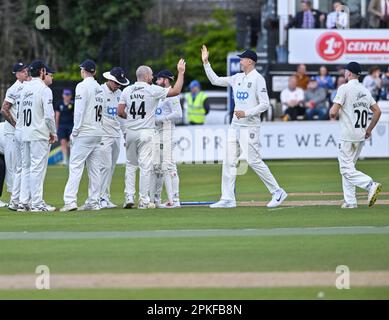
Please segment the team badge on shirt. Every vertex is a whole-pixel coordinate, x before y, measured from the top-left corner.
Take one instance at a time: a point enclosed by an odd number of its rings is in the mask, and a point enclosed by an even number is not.
[[[249,88],[251,88],[252,84],[252,82],[249,82],[247,86]]]

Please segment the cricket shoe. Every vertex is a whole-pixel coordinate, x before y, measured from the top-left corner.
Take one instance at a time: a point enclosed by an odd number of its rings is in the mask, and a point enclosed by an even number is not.
[[[134,198],[130,196],[126,196],[125,203],[124,201],[123,208],[125,209],[129,209],[133,208],[135,203],[134,202]]]
[[[156,205],[155,204],[151,202],[147,203],[143,203],[142,201],[139,201],[138,205],[138,209],[155,209],[156,207]]]
[[[370,188],[368,195],[368,206],[371,207],[374,205],[377,199],[379,194],[382,190],[382,186],[380,183],[374,182],[373,182]]]
[[[342,209],[353,209],[358,207],[357,204],[352,204],[344,202],[341,206]]]
[[[219,201],[210,205],[210,208],[235,208],[236,206],[236,201],[234,200],[223,200],[223,199]]]
[[[101,209],[101,208],[99,204],[95,204],[85,203],[85,204],[79,207],[78,210],[81,211],[97,211]]]
[[[165,204],[161,205],[161,208],[167,208],[165,209],[175,208],[179,208],[181,207],[179,202],[172,202],[172,203],[168,201]]]
[[[18,206],[17,211],[20,212],[26,212],[31,211],[31,209],[30,205],[26,204],[19,203]]]
[[[285,199],[286,199],[288,195],[284,190],[280,188],[280,189],[273,193],[272,199],[267,205],[268,208],[274,208],[280,206]]]
[[[16,211],[18,210],[18,206],[19,204],[15,202],[13,202],[11,201],[8,206],[8,209],[12,211]]]
[[[0,208],[8,207],[8,204],[0,200]]]
[[[41,204],[43,205],[36,206],[32,206],[31,208],[31,212],[54,212],[56,208],[52,206],[48,205],[45,203]]]
[[[78,209],[77,203],[73,202],[67,204],[66,203],[64,207],[59,210],[62,212],[66,212],[79,210]]]
[[[109,200],[107,200],[103,198],[100,201],[100,207],[103,209],[110,209],[115,208],[118,206],[114,204]]]

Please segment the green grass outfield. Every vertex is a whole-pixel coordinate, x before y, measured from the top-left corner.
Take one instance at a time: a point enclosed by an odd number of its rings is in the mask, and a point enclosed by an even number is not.
[[[284,272],[325,271],[335,273],[337,265],[347,265],[351,271],[389,271],[389,227],[389,209],[387,205],[377,205],[370,209],[366,205],[366,196],[361,196],[358,210],[343,210],[336,206],[311,206],[289,207],[273,210],[262,207],[243,207],[213,210],[206,207],[190,207],[173,210],[128,210],[118,209],[87,212],[36,214],[21,214],[0,208],[0,276],[20,274],[34,275],[36,265],[48,265],[52,274],[93,273],[200,272],[264,272],[277,271]],[[324,299],[389,299],[389,287],[354,287],[351,279],[351,290],[338,290],[334,287],[242,288],[205,288],[95,289],[53,289],[46,291],[17,289],[0,290],[0,298],[44,299],[91,298],[147,299],[318,299],[318,292],[324,292]],[[307,160],[303,161],[267,161],[268,165],[279,182],[287,192],[294,193],[288,200],[341,200],[341,195],[308,195],[304,193],[321,192],[342,192],[337,160]],[[216,201],[220,195],[221,165],[180,165],[181,201]],[[237,201],[270,201],[270,195],[254,173],[250,169],[247,174],[237,178]],[[62,197],[67,178],[67,168],[54,166],[48,168],[45,186],[45,201],[59,207],[63,205]],[[357,167],[382,183],[384,191],[389,191],[389,159],[361,160]],[[123,203],[124,167],[118,166],[113,180],[112,199],[117,204]],[[86,199],[87,181],[84,177],[79,194],[79,206]],[[386,194],[379,199],[389,199]]]

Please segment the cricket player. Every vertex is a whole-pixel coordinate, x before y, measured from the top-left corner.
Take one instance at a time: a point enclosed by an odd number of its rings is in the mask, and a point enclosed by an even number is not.
[[[20,99],[20,109],[22,121],[22,139],[23,143],[22,160],[23,171],[29,172],[29,192],[31,196],[31,208],[26,200],[21,197],[20,202],[24,208],[17,208],[23,211],[41,212],[54,211],[55,208],[45,203],[43,199],[43,186],[46,173],[49,151],[49,145],[57,141],[53,104],[53,97],[51,89],[44,82],[47,73],[52,71],[40,60],[34,60],[29,67],[29,71],[32,79],[26,83],[22,91]],[[22,180],[21,188],[26,188]]]
[[[363,86],[358,79],[361,72],[361,66],[356,62],[350,62],[345,68],[345,78],[348,82],[339,87],[336,96],[333,101],[334,103],[330,111],[330,119],[335,120],[339,113],[339,119],[341,131],[338,156],[344,196],[344,202],[341,207],[347,209],[357,208],[356,190],[356,186],[365,190],[368,192],[368,207],[373,206],[382,188],[380,183],[374,182],[372,178],[356,169],[355,166],[366,139],[369,139],[374,128],[379,120],[381,113],[380,109],[378,105],[371,95],[370,91]],[[368,123],[368,113],[370,109],[374,113],[369,126]]]
[[[180,207],[179,192],[179,178],[176,164],[173,158],[174,136],[175,122],[182,119],[182,110],[179,97],[175,96],[160,100],[156,112],[156,135],[154,145],[155,149],[153,154],[154,160],[152,176],[151,195],[151,201],[155,203],[156,207],[165,208],[176,208]],[[156,84],[165,88],[171,87],[171,82],[174,81],[174,75],[168,70],[162,70],[156,76]],[[163,182],[165,185],[168,200],[165,204],[161,204],[161,197]]]
[[[13,192],[13,188],[14,172],[15,172],[18,159],[15,155],[16,151],[15,138],[15,128],[18,115],[18,111],[20,100],[20,93],[23,88],[23,83],[28,80],[28,66],[21,62],[19,62],[13,65],[13,73],[17,79],[15,83],[7,90],[3,104],[1,109],[1,113],[6,121],[4,129],[5,141],[4,155],[7,171],[6,175],[7,191],[11,193]],[[10,210],[16,211],[18,206],[18,201],[14,202],[11,199],[9,207]],[[18,179],[20,179],[19,175]]]
[[[101,124],[104,105],[104,91],[94,78],[96,71],[96,65],[94,61],[87,59],[80,65],[82,81],[76,86],[75,98],[74,125],[72,130],[71,139],[72,143],[69,166],[69,176],[64,193],[64,206],[60,211],[89,210],[100,210],[100,186],[101,182],[100,175],[100,145],[102,138],[102,128]],[[83,206],[77,208],[77,195],[85,164],[86,163],[89,178],[88,191],[88,198]]]
[[[101,175],[101,180],[100,203],[101,208],[114,208],[118,207],[110,201],[110,187],[116,164],[119,156],[120,150],[121,123],[119,119],[117,110],[121,94],[120,86],[126,86],[129,84],[129,80],[125,77],[123,68],[115,67],[108,72],[103,73],[103,77],[109,80],[101,86],[103,90],[105,102],[103,111],[102,124],[103,133],[101,145],[101,163],[100,167]]]
[[[239,55],[242,72],[229,77],[218,77],[212,69],[208,60],[209,54],[205,44],[202,47],[202,59],[205,71],[208,78],[213,85],[222,86],[232,86],[234,95],[235,107],[234,116],[228,132],[226,159],[223,163],[222,182],[222,193],[221,200],[211,205],[210,208],[231,208],[236,207],[235,192],[234,193],[238,160],[242,149],[247,152],[247,163],[255,172],[258,175],[272,195],[272,199],[266,206],[270,208],[279,206],[287,198],[287,193],[280,187],[267,166],[261,159],[259,133],[260,135],[260,114],[269,109],[269,99],[264,78],[256,71],[255,66],[257,59],[257,54],[251,50],[247,50]]]
[[[2,196],[3,192],[3,188],[6,172],[6,166],[4,158],[5,138],[4,134],[4,130],[5,122],[1,122],[0,125],[0,197]],[[8,204],[0,200],[0,208],[6,207],[9,205]]]
[[[126,124],[126,153],[128,164],[133,168],[139,165],[140,170],[139,193],[139,199],[138,208],[142,209],[155,208],[155,205],[150,203],[150,179],[152,168],[153,139],[155,131],[155,113],[159,100],[169,97],[180,95],[184,81],[185,63],[184,59],[180,59],[177,65],[178,73],[177,80],[173,88],[164,88],[152,84],[153,77],[153,73],[151,68],[147,66],[139,66],[136,72],[137,82],[123,90],[120,101],[118,113],[120,117],[127,119]],[[134,199],[127,194],[124,205],[125,208],[131,208],[134,204]],[[135,181],[135,170],[126,170],[127,176],[126,178]]]

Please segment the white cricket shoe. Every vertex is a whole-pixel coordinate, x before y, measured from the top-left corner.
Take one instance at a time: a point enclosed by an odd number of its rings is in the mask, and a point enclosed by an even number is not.
[[[156,207],[156,205],[155,204],[151,202],[147,203],[143,203],[142,201],[139,201],[138,205],[138,209],[155,209]]]
[[[31,210],[31,209],[30,205],[26,204],[19,203],[17,209],[18,212],[27,212]]]
[[[358,204],[352,204],[344,202],[341,206],[342,209],[351,209],[359,207],[356,205]]]
[[[8,207],[8,204],[0,200],[0,208]]]
[[[79,207],[78,210],[81,211],[97,211],[101,209],[101,208],[99,204],[95,204],[85,203],[85,204]]]
[[[51,212],[55,211],[56,208],[46,204],[46,203],[41,204],[43,205],[36,206],[32,206],[31,208],[31,212]]]
[[[13,211],[17,211],[18,210],[18,206],[19,204],[15,202],[10,202],[8,206],[8,209]]]
[[[168,209],[173,208],[179,208],[181,207],[179,202],[173,201],[175,202],[171,203],[168,201],[166,203],[161,205],[160,208],[164,208]]]
[[[288,195],[281,187],[280,189],[273,193],[272,199],[267,205],[268,208],[274,208],[280,206],[285,199],[286,199]]]
[[[124,201],[123,208],[125,209],[129,209],[133,208],[134,204],[135,204],[134,199],[132,196],[126,196],[125,203]]]
[[[380,183],[374,182],[373,182],[370,188],[368,195],[368,206],[371,207],[374,205],[377,199],[379,194],[382,190],[382,186]]]
[[[110,209],[118,207],[108,199],[109,200],[102,198],[100,200],[100,207],[103,208]]]
[[[219,201],[210,205],[210,208],[235,208],[236,206],[236,201],[234,200],[223,200],[223,199]]]
[[[77,203],[73,202],[67,204],[66,203],[64,207],[59,210],[62,212],[66,212],[79,210],[78,209]]]
[[[110,209],[118,207],[117,206],[117,205],[113,203],[109,200],[107,200],[107,204],[108,204],[107,208]]]

